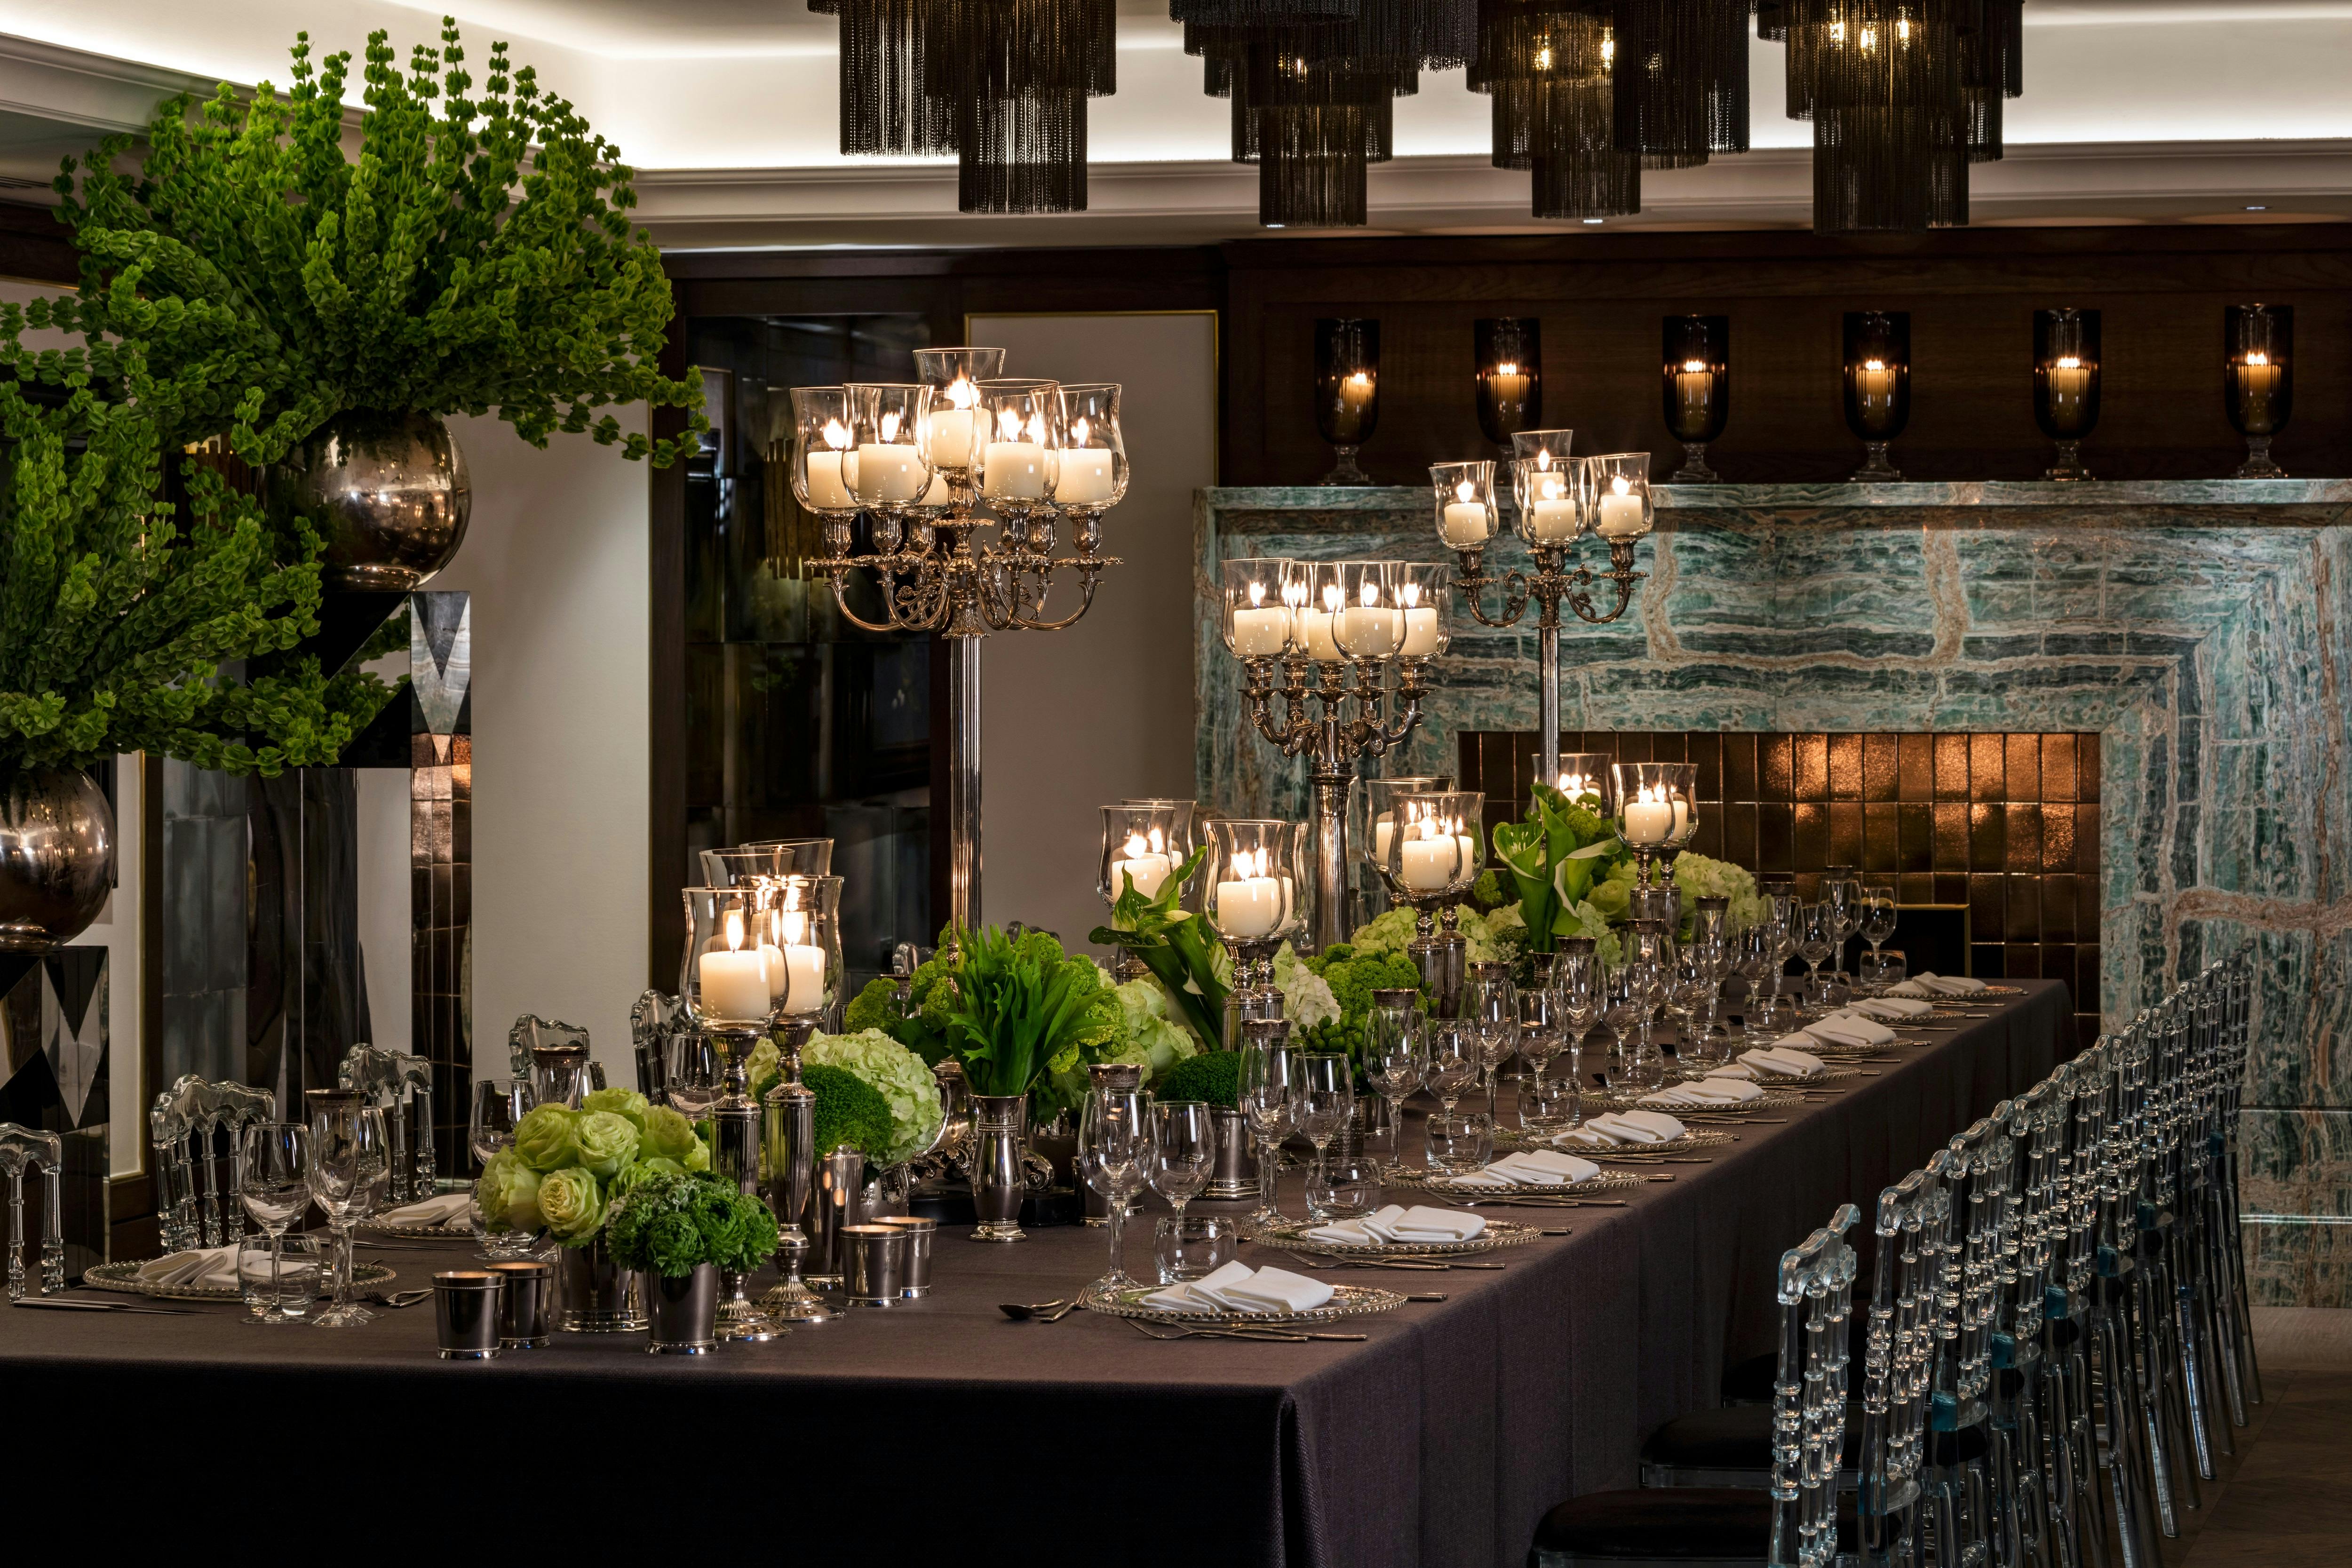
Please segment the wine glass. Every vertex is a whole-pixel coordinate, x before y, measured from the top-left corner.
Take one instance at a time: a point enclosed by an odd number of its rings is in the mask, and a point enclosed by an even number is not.
[[[1519,1014],[1516,1032],[1516,1046],[1529,1068],[1522,1092],[1520,1119],[1523,1129],[1533,1131],[1554,1131],[1564,1122],[1554,1098],[1560,1093],[1559,1086],[1547,1081],[1545,1074],[1549,1062],[1561,1047],[1561,1030],[1553,992],[1547,986],[1528,990],[1517,996]]]
[[[1458,1015],[1476,1028],[1483,1083],[1488,1100],[1487,1112],[1491,1120],[1497,1112],[1497,1069],[1519,1049],[1519,994],[1512,980],[1508,963],[1490,962],[1472,964],[1460,998]]]
[[[1678,1036],[1677,1052],[1685,1078],[1705,1077],[1710,1068],[1711,1037],[1717,1003],[1717,982],[1709,975],[1704,956],[1695,952],[1687,955],[1669,1003],[1676,1017]]]
[[[1476,1082],[1481,1069],[1482,1052],[1477,1029],[1466,1021],[1458,1018],[1431,1020],[1427,1031],[1428,1047],[1425,1071],[1425,1085],[1441,1101],[1443,1114],[1450,1118],[1464,1089]]]
[[[1631,983],[1636,984],[1646,1009],[1640,1026],[1640,1044],[1644,1058],[1654,1058],[1654,1020],[1665,1006],[1675,979],[1676,951],[1674,940],[1663,922],[1638,920],[1624,942]]]
[[[1796,955],[1807,964],[1806,990],[1809,997],[1818,1000],[1821,985],[1819,973],[1822,963],[1830,958],[1837,947],[1837,913],[1829,901],[1823,900],[1801,909],[1797,932]],[[1820,1016],[1821,1009],[1815,1005],[1809,1009],[1813,1016]]]
[[[362,1105],[356,1092],[316,1090],[308,1093],[312,1113],[308,1183],[309,1194],[326,1213],[338,1247],[333,1300],[329,1310],[315,1321],[322,1327],[360,1326],[376,1316],[352,1299],[352,1224],[372,1213],[388,1184],[390,1173],[389,1140],[380,1109]]]
[[[1421,1015],[1414,1002],[1415,993],[1376,990],[1367,1017],[1362,1056],[1366,1079],[1388,1104],[1391,1155],[1387,1173],[1390,1176],[1402,1170],[1402,1102],[1423,1084],[1427,1068]]]
[[[532,1092],[528,1081],[508,1079],[492,1079],[477,1081],[469,1129],[469,1147],[477,1161],[486,1164],[499,1151],[512,1146],[516,1126],[533,1105]]]
[[[1129,1199],[1142,1188],[1151,1170],[1155,1142],[1151,1096],[1141,1090],[1097,1088],[1089,1091],[1080,1121],[1075,1158],[1088,1185],[1106,1199],[1110,1263],[1107,1273],[1087,1289],[1088,1297],[1106,1298],[1135,1284],[1121,1267],[1122,1232]]]
[[[1863,886],[1852,867],[1829,867],[1822,880],[1823,900],[1831,906],[1834,916],[1832,934],[1834,943],[1831,963],[1833,974],[1842,973],[1847,943],[1859,931],[1862,922]]]
[[[1204,1189],[1213,1169],[1216,1149],[1214,1127],[1210,1107],[1202,1100],[1155,1101],[1152,1111],[1156,1157],[1150,1174],[1150,1185],[1170,1203],[1179,1222],[1182,1221],[1186,1205]]]
[[[1344,1052],[1302,1052],[1294,1056],[1291,1062],[1293,1116],[1297,1128],[1314,1147],[1315,1161],[1307,1184],[1307,1196],[1309,1217],[1318,1220],[1328,1217],[1328,1148],[1331,1141],[1350,1118],[1353,1107],[1352,1066]]]
[[[1875,973],[1882,967],[1881,948],[1895,931],[1897,919],[1896,890],[1894,883],[1866,883],[1863,889],[1860,933],[1872,949],[1872,971]]]
[[[1664,1080],[1654,1059],[1648,1055],[1644,1035],[1650,1007],[1635,964],[1626,963],[1606,973],[1601,1023],[1612,1035],[1612,1055],[1618,1059],[1611,1086],[1642,1093],[1656,1087]]]
[[[271,1251],[271,1286],[268,1308],[248,1321],[274,1324],[299,1321],[283,1310],[281,1297],[282,1247],[285,1230],[310,1202],[308,1177],[310,1130],[299,1124],[271,1122],[247,1126],[242,1144],[240,1198],[246,1210],[268,1237]]]
[[[1573,939],[1563,943],[1553,958],[1549,980],[1554,1010],[1570,1063],[1570,1079],[1576,1088],[1562,1125],[1572,1128],[1581,1125],[1582,1050],[1584,1040],[1599,1023],[1604,1001],[1601,967],[1593,940]]]
[[[1292,1128],[1290,1051],[1287,1020],[1244,1021],[1238,1068],[1237,1105],[1247,1121],[1258,1155],[1259,1205],[1248,1218],[1258,1228],[1279,1222],[1281,1216],[1276,1199],[1276,1153],[1280,1139]]]

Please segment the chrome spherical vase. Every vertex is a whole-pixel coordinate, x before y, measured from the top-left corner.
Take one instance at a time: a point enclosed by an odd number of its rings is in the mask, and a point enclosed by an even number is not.
[[[0,952],[46,952],[60,947],[80,934],[102,910],[109,894],[115,851],[114,822],[103,792],[87,773],[64,768],[12,773],[0,785]]]
[[[321,581],[331,589],[403,593],[421,587],[446,565],[463,542],[470,509],[470,481],[462,450],[444,420],[427,414],[349,410],[324,423],[268,471],[268,491],[272,508],[281,515],[306,517],[326,542]]]

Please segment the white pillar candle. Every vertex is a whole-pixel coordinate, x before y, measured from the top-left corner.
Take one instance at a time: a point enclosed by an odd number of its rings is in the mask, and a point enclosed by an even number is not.
[[[1271,877],[1255,877],[1234,881],[1218,883],[1218,924],[1225,935],[1244,939],[1265,936],[1278,928],[1282,921],[1283,895],[1280,883]]]
[[[811,450],[807,457],[807,486],[810,504],[814,509],[853,510],[857,504],[844,484],[842,470],[845,453],[834,450]]]
[[[1298,612],[1299,639],[1311,658],[1328,662],[1337,662],[1342,658],[1333,637],[1331,615],[1325,611],[1309,607]]]
[[[1339,642],[1358,658],[1383,658],[1396,653],[1403,638],[1402,613],[1383,605],[1355,605],[1342,610],[1336,636]]]
[[[1535,540],[1545,542],[1564,542],[1574,538],[1578,531],[1575,503],[1566,497],[1537,498],[1529,509],[1531,535]]]
[[[944,507],[951,503],[952,496],[951,488],[944,473],[934,470],[929,488],[922,497],[919,504],[928,507]]]
[[[1653,786],[1643,786],[1636,799],[1624,806],[1624,837],[1628,843],[1642,846],[1654,846],[1667,842],[1674,829],[1674,812],[1668,803],[1659,797]]]
[[[2273,400],[2283,377],[2283,367],[2271,363],[2265,352],[2253,351],[2237,369],[2241,397],[2240,411],[2246,433],[2252,435],[2272,434],[2273,429]]]
[[[973,415],[970,408],[950,407],[933,411],[930,415],[930,434],[933,463],[941,468],[965,468],[970,466],[972,447]]]
[[[1704,429],[1709,420],[1714,383],[1713,374],[1704,361],[1688,361],[1674,378],[1684,428]]]
[[[782,1010],[790,1014],[803,1015],[818,1012],[823,1007],[825,954],[822,948],[811,945],[789,945],[782,950],[787,983]]]
[[[1290,613],[1282,607],[1268,607],[1235,610],[1233,624],[1233,649],[1236,656],[1244,658],[1278,655],[1283,652],[1288,637]]]
[[[1482,545],[1487,538],[1488,516],[1484,503],[1473,500],[1458,500],[1446,504],[1444,510],[1442,531],[1444,542],[1450,547],[1460,549]]]
[[[1465,871],[1475,863],[1476,847],[1475,838],[1468,835],[1456,835],[1456,840],[1461,858],[1461,868]]]
[[[1600,497],[1597,532],[1605,539],[1638,535],[1644,531],[1643,497],[1618,489]],[[1624,482],[1620,479],[1612,482],[1622,486]]]
[[[1451,835],[1434,838],[1407,840],[1400,848],[1398,879],[1408,889],[1423,892],[1444,889],[1454,879],[1459,846]]]
[[[1393,822],[1392,816],[1385,814],[1376,818],[1374,825],[1375,851],[1374,859],[1383,866],[1387,863],[1393,835]]]
[[[755,951],[710,951],[699,955],[698,969],[702,1012],[709,1017],[733,1021],[765,1019],[772,1008],[771,994],[761,956]]]
[[[984,494],[991,498],[1012,500],[1042,500],[1045,493],[1045,454],[1038,445],[1024,441],[995,441],[988,443],[984,454]]]
[[[914,447],[904,444],[862,443],[858,450],[853,477],[863,499],[873,504],[900,504],[914,500],[923,489],[926,479]]]
[[[1089,504],[1108,501],[1112,495],[1114,480],[1112,452],[1099,448],[1077,448],[1062,451],[1055,494],[1057,504]]]
[[[773,944],[763,943],[757,950],[767,982],[771,1005],[780,1005],[783,999],[788,986],[787,972],[782,950]]]
[[[1154,897],[1164,884],[1172,868],[1171,858],[1165,854],[1147,851],[1112,862],[1114,897],[1125,892],[1126,879],[1131,878],[1135,890],[1147,899]]]
[[[1689,809],[1686,802],[1677,797],[1672,802],[1673,815],[1673,837],[1679,838],[1687,831],[1689,825]]]
[[[1415,607],[1404,611],[1405,627],[1401,655],[1409,658],[1423,658],[1435,655],[1438,644],[1438,611],[1433,607]]]

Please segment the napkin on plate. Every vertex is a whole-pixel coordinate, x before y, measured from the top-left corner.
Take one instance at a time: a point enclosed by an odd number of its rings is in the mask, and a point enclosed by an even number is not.
[[[1729,1078],[1711,1077],[1675,1084],[1639,1098],[1637,1103],[1642,1106],[1705,1108],[1727,1106],[1760,1099],[1764,1092],[1757,1084]]]
[[[1334,1289],[1327,1283],[1271,1267],[1253,1271],[1248,1266],[1234,1260],[1200,1280],[1178,1283],[1141,1298],[1141,1304],[1157,1310],[1184,1312],[1234,1311],[1240,1312],[1300,1312],[1320,1307],[1330,1300]]]
[[[1389,1205],[1362,1218],[1335,1222],[1301,1233],[1307,1239],[1350,1246],[1411,1245],[1436,1241],[1467,1241],[1483,1233],[1486,1222],[1478,1215],[1423,1205]]]
[[[1605,1112],[1589,1119],[1583,1126],[1560,1134],[1551,1141],[1557,1144],[1572,1144],[1584,1147],[1611,1147],[1670,1142],[1683,1136],[1687,1130],[1683,1123],[1662,1112],[1636,1110]]]
[[[1894,1043],[1896,1037],[1893,1030],[1874,1020],[1847,1012],[1832,1015],[1809,1025],[1790,1040],[1801,1045],[1808,1037],[1813,1041],[1836,1046],[1859,1047],[1877,1047]]]
[[[1551,1185],[1576,1184],[1591,1179],[1600,1173],[1598,1165],[1576,1156],[1549,1150],[1528,1150],[1508,1155],[1489,1163],[1482,1171],[1452,1177],[1447,1181],[1449,1185],[1489,1189],[1526,1185]]]
[[[431,1197],[385,1213],[380,1218],[386,1223],[412,1226],[447,1226],[467,1220],[471,1205],[471,1193],[460,1192]]]
[[[1985,982],[1966,976],[1938,976],[1930,972],[1923,972],[1900,985],[1889,989],[1891,994],[1911,996],[1937,995],[1953,996],[1979,994],[1987,989]]]
[[[236,1258],[237,1247],[233,1245],[177,1252],[142,1263],[137,1274],[142,1283],[167,1289],[236,1289],[239,1285]]]
[[[1853,1003],[1847,1010],[1886,1020],[1916,1017],[1933,1012],[1933,1004],[1923,999],[1890,995],[1864,999]]]
[[[1816,1077],[1826,1070],[1826,1063],[1791,1044],[1781,1042],[1769,1047],[1751,1049],[1741,1054],[1737,1061],[1759,1077]],[[1801,1035],[1790,1038],[1812,1043]],[[1709,1076],[1731,1076],[1718,1073]]]

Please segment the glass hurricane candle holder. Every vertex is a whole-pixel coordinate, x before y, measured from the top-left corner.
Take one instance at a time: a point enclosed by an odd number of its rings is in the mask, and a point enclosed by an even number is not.
[[[1205,825],[1209,851],[1203,869],[1202,917],[1227,947],[1234,962],[1234,993],[1263,996],[1273,990],[1272,962],[1281,942],[1305,929],[1298,894],[1312,874],[1307,859],[1307,825],[1273,819],[1225,819]]]
[[[1060,388],[1063,419],[1063,439],[1054,495],[1056,510],[1080,520],[1093,519],[1122,500],[1128,488],[1129,473],[1119,417],[1121,386],[1116,384],[1065,384]]]
[[[975,412],[975,434],[971,480],[981,495],[1011,531],[1054,500],[1065,430],[1059,384],[1049,380],[1006,378],[981,383]]]
[[[1377,428],[1379,408],[1380,324],[1376,319],[1318,319],[1314,330],[1317,426],[1323,439],[1336,448],[1337,465],[1320,482],[1326,486],[1369,487],[1373,481],[1357,465],[1357,453]]]
[[[1432,464],[1430,473],[1436,527],[1440,540],[1447,548],[1466,552],[1483,550],[1497,532],[1498,520],[1494,487],[1494,463],[1488,460]]]
[[[1118,900],[1129,889],[1147,900],[1158,896],[1190,852],[1172,805],[1124,804],[1101,806],[1102,839],[1097,890],[1115,914]],[[1149,968],[1135,954],[1122,947],[1113,966],[1114,977],[1121,982],[1149,974]],[[1187,817],[1192,803],[1183,802]]]
[[[927,416],[931,392],[922,384],[849,384],[843,388],[848,398],[853,447],[841,464],[843,484],[859,506],[869,510],[903,508],[919,503],[930,487]]]
[[[1398,656],[1402,647],[1406,625],[1395,567],[1388,562],[1350,562],[1339,563],[1339,608],[1332,621],[1332,637],[1343,658],[1351,663],[1372,663]]]
[[[831,837],[798,837],[756,841],[740,847],[743,850],[788,855],[790,863],[780,869],[783,873],[824,877],[831,875],[831,859],[835,840]],[[714,878],[714,884],[722,879]]]
[[[790,487],[798,504],[831,525],[837,522],[845,531],[861,507],[849,487],[855,466],[854,413],[850,390],[842,386],[810,386],[793,388],[793,431],[788,461]]]
[[[1389,778],[1360,780],[1350,793],[1351,811],[1350,833],[1360,862],[1370,867],[1391,902],[1404,901],[1404,889],[1391,877],[1390,866],[1398,797],[1452,791],[1454,779],[1444,775],[1402,775]]]
[[[1865,463],[1852,477],[1853,482],[1898,482],[1903,475],[1889,462],[1888,448],[1906,426],[1909,413],[1910,321],[1907,312],[1854,311],[1843,315],[1843,410],[1849,428],[1865,445]]]
[[[1705,447],[1720,436],[1728,416],[1728,316],[1686,315],[1665,318],[1663,324],[1663,406],[1666,426],[1684,448],[1684,465],[1671,477],[1674,483],[1716,483],[1721,478],[1705,463]]]
[[[1610,805],[1622,841],[1635,854],[1638,868],[1637,886],[1646,888],[1651,884],[1651,860],[1687,843],[1696,830],[1698,814],[1696,795],[1696,771],[1695,764],[1668,763],[1612,763]]]
[[[1582,465],[1570,455],[1570,430],[1519,432],[1513,437],[1512,486],[1517,507],[1516,531],[1530,547],[1564,547],[1574,542],[1586,522]]]
[[[1581,461],[1591,531],[1612,548],[1612,558],[1621,541],[1630,553],[1631,543],[1651,531],[1654,521],[1654,504],[1649,476],[1649,453],[1617,453],[1587,458]]]
[[[1394,894],[1415,909],[1415,937],[1406,950],[1435,1001],[1439,1016],[1453,1016],[1466,969],[1466,940],[1458,931],[1460,900],[1475,881],[1484,865],[1483,793],[1451,791],[1399,792],[1392,797],[1393,830],[1389,843],[1385,876]],[[1437,931],[1438,911],[1444,908],[1444,933]]]
[[[793,873],[773,883],[771,924],[782,962],[782,984],[774,986],[777,1012],[782,1018],[814,1017],[830,1032],[838,1032],[846,1000],[844,994],[845,969],[839,910],[845,878]]]
[[[2231,426],[2247,442],[2247,458],[2234,477],[2273,479],[2288,477],[2268,454],[2272,439],[2287,426],[2293,407],[2293,307],[2256,305],[2226,307],[2224,316],[2224,405]]]
[[[1597,813],[1605,815],[1610,795],[1612,768],[1614,763],[1613,754],[1605,752],[1578,752],[1560,754],[1555,786],[1572,802],[1581,804],[1589,801]]]
[[[1294,616],[1296,648],[1310,659],[1328,664],[1344,661],[1333,633],[1339,614],[1349,600],[1340,578],[1347,563],[1291,561],[1285,571],[1283,602]]]
[[[2043,478],[2055,481],[2080,481],[2092,477],[2080,460],[2080,446],[2095,426],[2100,411],[2100,312],[2063,308],[2033,312],[2033,414],[2038,428],[2056,444],[2055,460]]]
[[[788,960],[771,918],[776,893],[773,885],[763,882],[723,888],[691,888],[681,890],[688,923],[678,994],[691,1018],[721,1059],[721,1085],[707,1113],[724,1121],[719,1151],[739,1166],[748,1160],[756,1171],[756,1110],[749,1092],[749,1062],[752,1050],[776,1017],[789,984]]]
[[[1389,575],[1391,595],[1403,617],[1402,640],[1397,655],[1402,659],[1426,659],[1443,654],[1450,644],[1450,620],[1448,611],[1450,577],[1448,567],[1431,563],[1395,563],[1390,564]]]
[[[1237,658],[1272,658],[1288,651],[1296,628],[1294,613],[1283,592],[1291,563],[1286,558],[1238,558],[1224,562],[1221,567],[1223,641]]]
[[[976,460],[975,419],[980,383],[1002,377],[1006,352],[1001,348],[947,347],[912,351],[919,377],[933,390],[929,425],[929,459],[935,470],[946,477],[963,502],[969,504],[971,482],[970,471]]]
[[[1508,458],[1511,436],[1541,426],[1540,321],[1531,318],[1477,319],[1473,324],[1477,418],[1484,436]]]
[[[1190,856],[1202,841],[1196,821],[1197,801],[1170,797],[1125,797],[1120,803],[1123,806],[1153,808],[1166,813],[1170,825],[1171,856],[1178,864]]]

